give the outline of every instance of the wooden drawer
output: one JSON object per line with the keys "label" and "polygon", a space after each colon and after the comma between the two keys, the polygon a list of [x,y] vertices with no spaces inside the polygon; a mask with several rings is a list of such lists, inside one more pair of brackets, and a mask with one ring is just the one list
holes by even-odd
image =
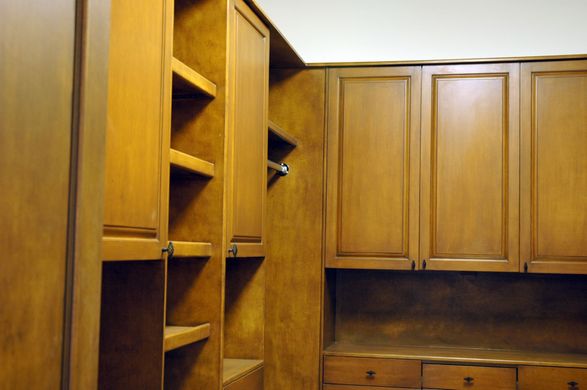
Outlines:
{"label": "wooden drawer", "polygon": [[523,366],[519,368],[519,390],[587,390],[587,369],[558,368],[552,367],[539,367]]}
{"label": "wooden drawer", "polygon": [[389,359],[325,356],[324,361],[324,383],[329,384],[363,385],[374,386],[382,386],[404,388],[420,388],[420,370],[421,362],[417,360],[409,360]]}
{"label": "wooden drawer", "polygon": [[427,389],[448,389],[452,390],[463,389],[467,390],[470,389],[480,390],[484,389],[491,390],[516,390],[516,368],[510,368],[470,366],[447,365],[435,364],[424,364],[423,369],[423,387]]}
{"label": "wooden drawer", "polygon": [[224,387],[224,390],[264,390],[264,372],[262,367],[235,381]]}

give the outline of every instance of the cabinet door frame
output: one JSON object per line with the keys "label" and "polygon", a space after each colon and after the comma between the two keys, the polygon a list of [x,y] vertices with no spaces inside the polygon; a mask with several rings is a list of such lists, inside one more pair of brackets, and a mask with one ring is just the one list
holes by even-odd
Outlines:
{"label": "cabinet door frame", "polygon": [[[406,270],[418,267],[419,196],[420,154],[420,111],[421,67],[417,66],[408,67],[335,68],[328,70],[328,88],[327,95],[328,99],[326,141],[326,188],[325,263],[327,268],[374,269],[383,269]],[[340,112],[338,104],[333,103],[339,101],[342,80],[355,78],[382,78],[409,79],[409,84],[407,108],[410,122],[406,124],[409,141],[407,142],[409,171],[407,179],[408,187],[407,255],[399,257],[367,255],[339,255],[338,250],[338,226],[339,222],[338,209],[339,190],[338,185],[339,180],[340,130]]]}
{"label": "cabinet door frame", "polygon": [[[170,149],[171,110],[172,96],[172,73],[171,69],[173,17],[173,2],[165,0],[160,2],[161,12],[161,25],[152,27],[161,30],[162,46],[160,50],[161,71],[160,76],[160,92],[161,90],[159,113],[159,151],[158,160],[159,174],[157,208],[157,217],[154,228],[112,225],[104,225],[102,244],[102,255],[104,261],[160,260],[166,257],[162,251],[168,244],[169,181],[170,171],[169,153]],[[105,202],[119,202],[117,198],[110,197],[105,193]],[[124,62],[125,58],[115,59],[119,62]],[[112,39],[116,39],[115,34],[111,32]],[[110,158],[107,149],[106,159]],[[109,60],[114,61],[111,54]],[[139,167],[136,172],[140,174]]]}
{"label": "cabinet door frame", "polygon": [[[428,270],[513,272],[518,270],[519,258],[519,79],[519,63],[506,63],[500,64],[423,66],[422,76],[422,132],[421,175],[421,191],[420,216],[421,236],[420,241],[421,267]],[[470,77],[476,75],[484,77],[504,76],[507,80],[508,146],[507,196],[508,214],[504,219],[507,226],[507,233],[503,235],[508,240],[505,248],[507,254],[506,258],[469,257],[463,258],[431,257],[432,237],[431,231],[432,215],[432,165],[431,161],[432,145],[432,138],[435,102],[433,94],[435,77]]]}
{"label": "cabinet door frame", "polygon": [[[236,35],[237,31],[236,20],[238,14],[248,21],[266,40],[264,59],[264,78],[265,82],[263,94],[263,161],[267,161],[268,123],[269,70],[269,45],[270,33],[268,28],[254,13],[243,0],[230,0],[229,5],[229,43],[228,80],[227,119],[227,163],[226,200],[227,204],[226,249],[225,256],[230,257],[264,257],[266,252],[266,209],[267,167],[263,166],[263,186],[261,203],[262,215],[261,237],[258,242],[255,237],[235,237],[234,227],[235,211],[235,185],[236,175],[234,166],[236,161],[235,152],[236,108],[236,67],[237,63],[236,54]],[[232,252],[233,244],[237,246],[237,255]]]}
{"label": "cabinet door frame", "polygon": [[578,60],[574,61],[558,61],[525,63],[521,65],[521,207],[520,213],[521,221],[520,254],[521,252],[520,272],[583,274],[587,274],[587,254],[579,259],[570,262],[568,258],[560,257],[537,258],[534,249],[535,239],[533,235],[534,217],[536,210],[533,202],[534,196],[535,171],[534,164],[535,120],[534,80],[537,74],[559,74],[580,72],[587,74],[587,60]]}

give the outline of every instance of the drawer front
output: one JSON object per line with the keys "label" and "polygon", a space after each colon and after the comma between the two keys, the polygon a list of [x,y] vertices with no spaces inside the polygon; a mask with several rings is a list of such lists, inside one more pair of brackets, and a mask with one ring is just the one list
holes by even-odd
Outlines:
{"label": "drawer front", "polygon": [[423,387],[429,389],[443,389],[456,390],[460,389],[471,390],[516,390],[516,368],[511,368],[468,366],[432,364],[424,364],[423,369]]}
{"label": "drawer front", "polygon": [[587,369],[558,368],[552,367],[539,367],[523,366],[519,368],[519,390],[587,390]]}
{"label": "drawer front", "polygon": [[329,384],[365,385],[370,386],[382,386],[404,388],[420,388],[420,370],[421,362],[417,360],[384,359],[325,356],[324,361],[324,383]]}
{"label": "drawer front", "polygon": [[367,386],[345,385],[330,385],[326,384],[323,386],[323,390],[411,390],[411,388],[389,387]]}
{"label": "drawer front", "polygon": [[264,380],[263,369],[262,367],[231,383],[224,388],[224,390],[264,390]]}

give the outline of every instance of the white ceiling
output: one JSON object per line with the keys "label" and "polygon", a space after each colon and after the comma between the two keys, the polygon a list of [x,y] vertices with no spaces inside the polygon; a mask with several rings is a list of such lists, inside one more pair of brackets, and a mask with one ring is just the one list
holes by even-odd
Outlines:
{"label": "white ceiling", "polygon": [[574,54],[587,54],[587,0],[495,0],[489,1],[469,0],[256,0],[306,62],[402,61],[411,60],[509,57]]}

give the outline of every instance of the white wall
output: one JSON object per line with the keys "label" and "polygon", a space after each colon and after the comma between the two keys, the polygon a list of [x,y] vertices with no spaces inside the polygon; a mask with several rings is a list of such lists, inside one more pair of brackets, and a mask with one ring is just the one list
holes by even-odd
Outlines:
{"label": "white wall", "polygon": [[497,0],[489,1],[467,0],[256,0],[306,62],[385,61],[435,59],[481,58],[573,54],[587,54],[587,0]]}

